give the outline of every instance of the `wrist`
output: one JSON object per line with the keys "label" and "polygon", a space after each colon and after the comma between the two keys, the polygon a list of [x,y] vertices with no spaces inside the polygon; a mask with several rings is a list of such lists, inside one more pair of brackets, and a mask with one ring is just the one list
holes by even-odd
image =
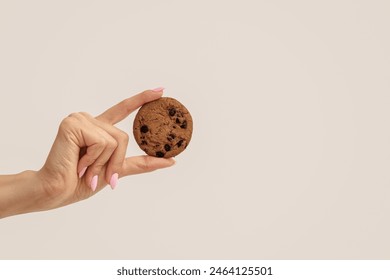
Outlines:
{"label": "wrist", "polygon": [[42,207],[45,205],[45,197],[43,183],[37,171],[28,170],[17,174],[0,176],[0,218],[20,214],[31,212],[46,210]]}

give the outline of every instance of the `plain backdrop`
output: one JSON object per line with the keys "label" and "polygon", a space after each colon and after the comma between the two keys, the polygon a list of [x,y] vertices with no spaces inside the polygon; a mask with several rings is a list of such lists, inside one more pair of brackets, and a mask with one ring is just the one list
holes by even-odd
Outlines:
{"label": "plain backdrop", "polygon": [[[166,88],[165,95],[177,98],[190,110],[195,122],[192,142],[173,168],[122,179],[114,192],[109,187],[88,200],[52,211],[21,215],[0,220],[0,259],[386,259],[390,258],[390,12],[390,2],[384,1],[172,1],[4,1],[0,3],[0,173],[9,174],[28,169],[38,170],[45,161],[61,120],[72,112],[84,111],[96,115],[125,98],[144,90],[161,86]],[[131,135],[134,114],[117,126],[130,134],[129,155],[142,154]]]}

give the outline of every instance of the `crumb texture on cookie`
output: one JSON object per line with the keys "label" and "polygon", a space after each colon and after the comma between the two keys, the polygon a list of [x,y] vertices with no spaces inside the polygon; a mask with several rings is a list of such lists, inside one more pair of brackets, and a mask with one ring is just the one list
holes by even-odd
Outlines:
{"label": "crumb texture on cookie", "polygon": [[136,140],[141,149],[151,156],[168,158],[176,156],[186,149],[192,137],[193,125],[192,117],[186,107],[174,98],[166,97],[162,97],[157,100],[144,104],[139,110],[134,120],[133,129],[133,133]]}

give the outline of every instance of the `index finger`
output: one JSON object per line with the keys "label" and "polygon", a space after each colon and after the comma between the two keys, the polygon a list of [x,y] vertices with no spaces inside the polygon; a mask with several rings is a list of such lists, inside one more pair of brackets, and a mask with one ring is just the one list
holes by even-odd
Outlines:
{"label": "index finger", "polygon": [[161,97],[163,93],[163,87],[155,90],[147,90],[124,100],[110,108],[95,118],[106,123],[115,124],[127,117],[130,114],[145,103],[155,100]]}

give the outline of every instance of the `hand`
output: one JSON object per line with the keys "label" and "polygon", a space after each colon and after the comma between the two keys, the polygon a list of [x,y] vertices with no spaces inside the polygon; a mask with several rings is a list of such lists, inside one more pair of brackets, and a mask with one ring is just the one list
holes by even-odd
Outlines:
{"label": "hand", "polygon": [[162,88],[143,92],[119,103],[95,118],[87,113],[73,113],[63,120],[60,126],[55,140],[45,164],[37,174],[40,179],[44,196],[40,203],[40,211],[59,207],[85,199],[99,191],[109,183],[114,190],[119,177],[147,172],[171,166],[176,162],[172,159],[157,158],[145,155],[126,158],[126,152],[129,136],[113,125],[122,120],[145,103],[159,98],[163,95]]}

